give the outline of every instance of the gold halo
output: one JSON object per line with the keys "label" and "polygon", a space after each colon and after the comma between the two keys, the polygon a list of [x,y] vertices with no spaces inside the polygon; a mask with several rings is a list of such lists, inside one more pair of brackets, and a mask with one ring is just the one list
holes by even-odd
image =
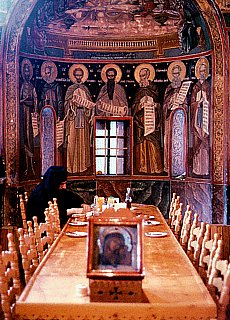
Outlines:
{"label": "gold halo", "polygon": [[[57,75],[58,73],[57,68],[55,63],[51,61],[45,61],[42,63],[41,70],[41,74],[44,81],[48,83],[52,83],[55,79],[56,81]],[[45,75],[45,71],[46,67],[51,67],[53,71],[51,74],[51,77],[49,82],[47,82]]]}
{"label": "gold halo", "polygon": [[82,64],[74,64],[70,67],[69,72],[69,76],[70,80],[74,83],[76,82],[76,80],[73,74],[74,70],[78,68],[82,69],[83,73],[82,82],[83,84],[88,78],[88,74],[89,76],[88,69]]}
{"label": "gold halo", "polygon": [[21,73],[24,80],[25,80],[24,73],[24,67],[27,63],[29,65],[30,75],[29,77],[30,81],[33,75],[33,69],[32,64],[29,59],[25,59],[27,58],[23,59],[21,67]]}
{"label": "gold halo", "polygon": [[199,70],[200,67],[203,63],[206,67],[206,74],[205,72],[206,77],[205,77],[207,80],[209,73],[209,63],[207,59],[208,58],[203,57],[201,58],[197,61],[197,62],[195,66],[195,75],[197,79],[200,79]]}
{"label": "gold halo", "polygon": [[169,79],[171,83],[173,79],[172,74],[172,70],[175,66],[179,66],[181,67],[180,80],[183,81],[185,77],[186,73],[186,69],[185,64],[181,61],[175,61],[173,62],[169,65],[167,73],[168,77],[168,79]]}
{"label": "gold halo", "polygon": [[140,79],[139,74],[141,69],[148,69],[150,72],[149,80],[152,81],[154,80],[155,76],[155,70],[153,66],[150,64],[144,63],[139,65],[138,65],[135,70],[134,74],[135,80],[139,83],[140,83]]}
{"label": "gold halo", "polygon": [[115,79],[115,82],[119,82],[120,81],[122,76],[122,72],[119,66],[115,64],[109,64],[105,65],[102,69],[101,74],[101,79],[106,83],[108,80],[106,76],[106,72],[109,68],[113,68],[117,71],[117,75]]}

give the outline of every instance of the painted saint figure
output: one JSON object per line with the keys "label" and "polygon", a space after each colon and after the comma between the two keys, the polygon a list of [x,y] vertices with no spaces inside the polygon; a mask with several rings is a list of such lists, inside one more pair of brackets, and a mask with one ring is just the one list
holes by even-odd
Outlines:
{"label": "painted saint figure", "polygon": [[31,63],[27,58],[22,61],[21,71],[23,79],[24,80],[21,87],[20,92],[20,120],[21,126],[20,124],[21,132],[21,147],[24,151],[26,162],[26,169],[24,174],[26,175],[28,174],[29,166],[30,165],[32,171],[35,176],[35,173],[33,165],[34,149],[34,135],[32,123],[32,114],[37,115],[37,94],[35,89],[33,85],[30,81],[32,77],[33,73],[33,68]]}
{"label": "painted saint figure", "polygon": [[131,253],[132,252],[128,251],[128,247],[125,245],[125,241],[124,236],[120,233],[113,233],[106,235],[103,245],[103,254],[102,254],[100,263],[103,265],[110,265],[114,267],[116,267],[120,265],[131,265]]}
{"label": "painted saint figure", "polygon": [[62,120],[63,118],[63,104],[62,93],[61,88],[57,81],[55,81],[57,77],[57,68],[55,64],[51,61],[44,61],[41,68],[41,73],[43,78],[46,83],[45,83],[41,94],[40,109],[41,110],[44,106],[48,105],[53,107],[56,113],[57,121]]}
{"label": "painted saint figure", "polygon": [[[186,67],[182,61],[175,61],[170,64],[168,68],[168,77],[171,82],[167,87],[164,95],[163,112],[164,137],[164,171],[167,172],[169,171],[169,144],[171,131],[170,126],[170,116],[173,111],[179,107],[183,107],[187,112],[187,100],[186,96],[189,88],[186,83],[182,83],[186,74]],[[182,89],[183,84],[185,84],[185,88]]]}
{"label": "painted saint figure", "polygon": [[207,176],[209,173],[209,155],[210,133],[210,123],[209,115],[210,111],[211,95],[210,83],[207,79],[209,71],[209,64],[207,58],[200,58],[197,63],[195,69],[196,76],[199,81],[194,85],[191,96],[192,120],[193,142],[193,168],[192,172],[197,175],[203,175]]}
{"label": "painted saint figure", "polygon": [[124,116],[128,115],[128,104],[125,91],[123,87],[118,83],[120,80],[122,75],[120,69],[117,65],[113,64],[109,64],[104,66],[101,73],[102,80],[106,83],[101,89],[97,98],[96,109],[96,115],[109,116]]}
{"label": "painted saint figure", "polygon": [[154,79],[155,73],[153,66],[149,64],[140,64],[135,71],[135,78],[140,87],[137,90],[132,108],[132,112],[134,120],[134,160],[135,172],[147,174],[158,174],[163,172],[163,166],[160,145],[161,133],[160,108],[158,88],[152,81]]}
{"label": "painted saint figure", "polygon": [[88,77],[88,70],[83,64],[74,64],[69,70],[69,77],[75,83],[67,89],[65,97],[66,137],[67,137],[67,171],[70,173],[80,173],[88,170],[91,165],[91,154],[90,150],[91,144],[93,123],[94,105],[89,90],[84,83]]}
{"label": "painted saint figure", "polygon": [[179,12],[181,19],[178,28],[179,38],[181,49],[183,53],[188,53],[193,49],[197,47],[199,43],[199,34],[198,34],[196,21],[194,18],[194,13],[190,12],[189,8],[184,8],[184,10],[180,10]]}

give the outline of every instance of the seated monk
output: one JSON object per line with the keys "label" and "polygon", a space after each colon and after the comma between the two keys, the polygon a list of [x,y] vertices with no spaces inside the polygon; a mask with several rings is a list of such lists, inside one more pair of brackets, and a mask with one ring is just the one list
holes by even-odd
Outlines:
{"label": "seated monk", "polygon": [[59,211],[59,216],[61,228],[64,226],[68,219],[67,213],[67,209],[80,207],[84,202],[82,198],[73,192],[66,189],[67,171],[65,167],[59,166],[51,166],[45,173],[40,184],[36,186],[28,200],[27,205],[26,212],[26,216],[27,220],[32,220],[33,215],[38,217],[38,222],[45,222],[45,216],[44,212],[48,205],[48,200],[53,202],[53,198],[57,198],[57,202]]}

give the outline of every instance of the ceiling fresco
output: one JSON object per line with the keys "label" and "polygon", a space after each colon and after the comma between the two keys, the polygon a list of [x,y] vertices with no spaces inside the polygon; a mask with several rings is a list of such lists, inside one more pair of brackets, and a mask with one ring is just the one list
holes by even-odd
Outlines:
{"label": "ceiling fresco", "polygon": [[140,31],[143,36],[150,33],[155,34],[169,33],[177,31],[177,26],[181,18],[180,11],[176,11],[177,7],[181,9],[181,0],[178,4],[170,5],[169,1],[154,3],[154,1],[147,1],[140,4],[137,0],[119,0],[115,1],[95,0],[78,2],[77,1],[71,6],[64,5],[64,1],[60,1],[63,5],[58,7],[55,15],[55,11],[50,10],[51,16],[47,15],[47,20],[44,16],[47,12],[44,7],[40,10],[38,10],[39,14],[37,21],[42,25],[44,20],[48,28],[57,32],[75,33],[83,36],[104,35],[115,36],[120,38],[127,37],[135,37]]}
{"label": "ceiling fresco", "polygon": [[[159,47],[159,43],[165,43],[166,47],[162,49],[179,49],[176,55],[189,53],[193,50],[199,52],[208,50],[210,47],[204,22],[195,6],[191,1],[185,0],[83,0],[60,0],[56,1],[52,0],[45,0],[37,3],[24,29],[21,45],[21,52],[34,53],[64,57],[73,55],[72,47],[77,47],[81,46],[102,51],[112,47],[116,50],[125,51],[135,51]],[[95,40],[90,43],[74,42],[75,39]],[[45,50],[46,47],[61,49],[55,50]],[[114,41],[105,43],[99,41]],[[59,51],[64,48],[64,53]]]}

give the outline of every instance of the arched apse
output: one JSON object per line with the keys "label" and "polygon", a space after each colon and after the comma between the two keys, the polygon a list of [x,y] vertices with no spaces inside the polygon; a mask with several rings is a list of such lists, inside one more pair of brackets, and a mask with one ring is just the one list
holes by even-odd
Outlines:
{"label": "arched apse", "polygon": [[[18,172],[18,156],[19,122],[17,108],[18,104],[19,70],[18,66],[19,50],[21,35],[25,24],[35,7],[39,1],[25,1],[21,0],[16,3],[14,8],[11,12],[10,18],[6,27],[3,33],[3,51],[2,55],[4,63],[3,74],[4,93],[3,100],[5,124],[5,141],[6,163],[7,183],[16,185],[19,181]],[[213,57],[213,79],[214,83],[213,88],[213,180],[216,182],[224,182],[225,172],[226,168],[224,166],[225,162],[223,152],[225,143],[224,126],[224,116],[225,112],[224,107],[224,94],[226,79],[224,76],[226,71],[227,57],[224,55],[225,41],[221,18],[218,9],[213,1],[195,1],[209,28],[211,41],[213,44],[213,49],[214,53]]]}

